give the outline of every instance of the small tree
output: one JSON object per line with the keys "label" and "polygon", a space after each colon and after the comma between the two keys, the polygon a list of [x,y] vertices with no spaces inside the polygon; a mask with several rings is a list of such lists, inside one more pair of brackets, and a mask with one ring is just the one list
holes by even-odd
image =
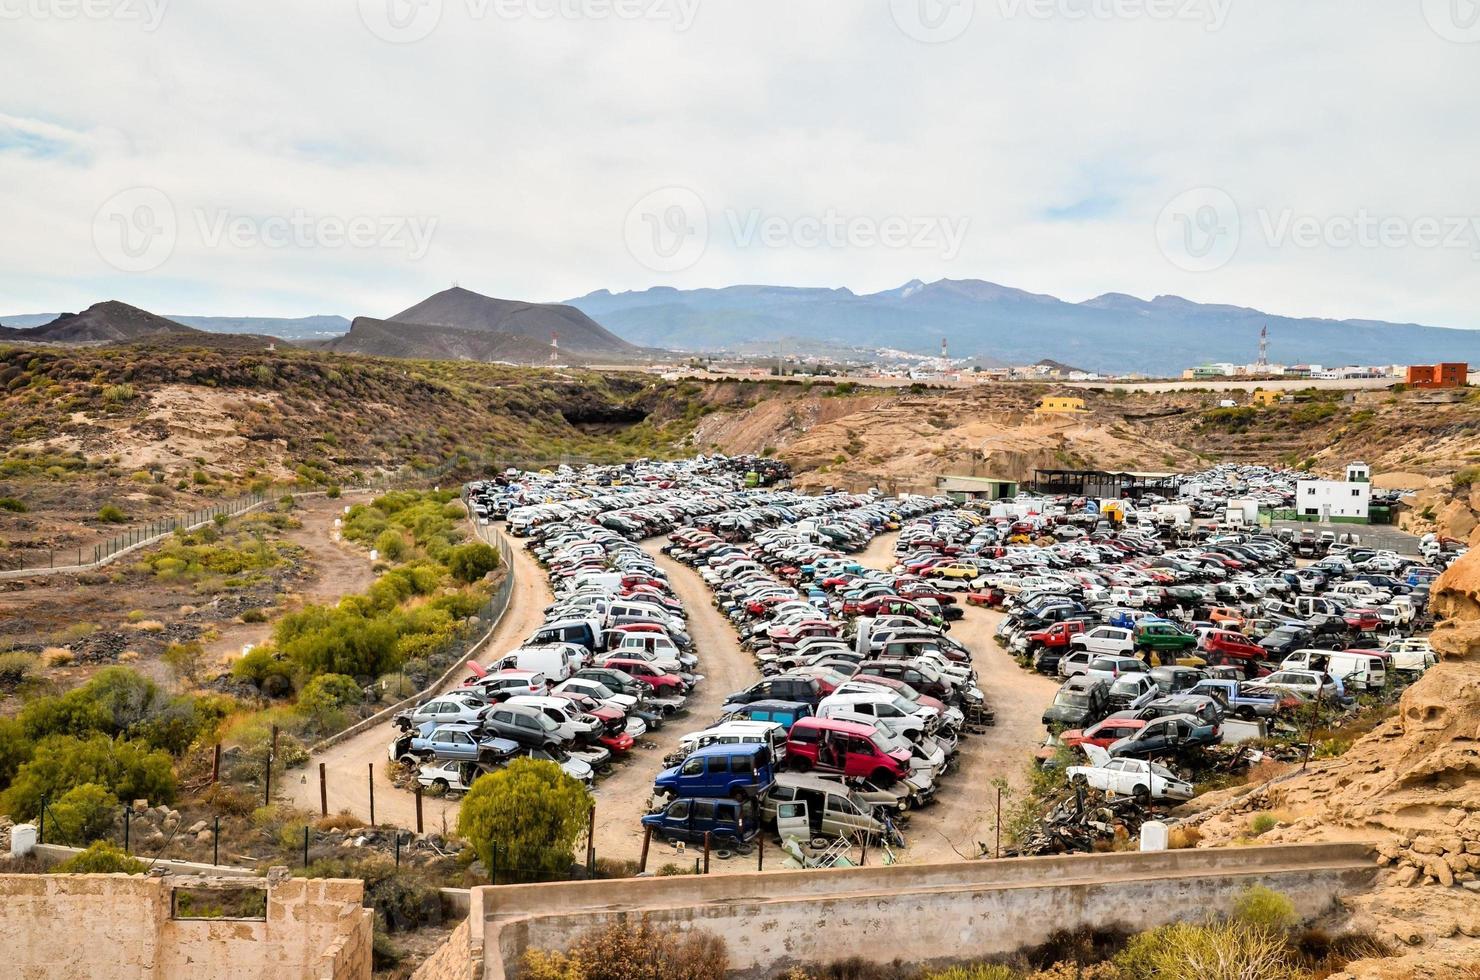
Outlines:
{"label": "small tree", "polygon": [[180,681],[193,684],[197,679],[205,657],[204,645],[200,641],[172,642],[163,653],[163,660]]}
{"label": "small tree", "polygon": [[119,800],[103,787],[93,783],[85,783],[68,790],[61,798],[48,806],[48,817],[52,822],[50,826],[57,842],[78,846],[86,846],[109,835],[113,826],[113,819],[119,808]]}
{"label": "small tree", "polygon": [[553,762],[522,758],[495,773],[477,778],[463,802],[458,822],[459,834],[473,847],[492,875],[495,870],[508,877],[537,880],[564,874],[573,862],[573,847],[587,827],[592,798],[588,791]]}

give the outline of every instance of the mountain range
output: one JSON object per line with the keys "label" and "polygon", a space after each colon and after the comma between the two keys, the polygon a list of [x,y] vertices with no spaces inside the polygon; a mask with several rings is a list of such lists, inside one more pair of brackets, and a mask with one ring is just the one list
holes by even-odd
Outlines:
{"label": "mountain range", "polygon": [[681,290],[668,287],[618,293],[602,290],[568,301],[615,332],[640,345],[694,351],[733,349],[740,345],[830,342],[855,347],[888,347],[924,354],[938,353],[944,338],[953,356],[1022,364],[1049,357],[1099,372],[1173,375],[1195,364],[1216,361],[1247,363],[1256,360],[1260,329],[1269,328],[1271,362],[1332,365],[1405,363],[1450,360],[1480,361],[1480,331],[1355,319],[1343,320],[1286,317],[1239,306],[1197,303],[1171,295],[1148,300],[1112,292],[1078,304],[981,280],[913,281],[895,289],[860,295],[846,289],[744,285],[712,289]]}
{"label": "mountain range", "polygon": [[81,343],[129,343],[145,337],[163,335],[193,335],[201,332],[175,321],[117,301],[103,301],[79,313],[65,313],[42,325],[20,328],[0,327],[0,339],[72,344]]}

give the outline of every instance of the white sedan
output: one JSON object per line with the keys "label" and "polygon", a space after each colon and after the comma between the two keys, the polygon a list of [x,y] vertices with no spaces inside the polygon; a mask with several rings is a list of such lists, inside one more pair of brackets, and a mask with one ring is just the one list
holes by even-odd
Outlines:
{"label": "white sedan", "polygon": [[1109,793],[1133,796],[1139,799],[1160,799],[1187,800],[1192,798],[1194,791],[1192,784],[1177,777],[1164,766],[1141,759],[1111,759],[1104,748],[1086,743],[1082,746],[1089,758],[1090,765],[1067,768],[1067,775],[1071,783],[1083,785]]}

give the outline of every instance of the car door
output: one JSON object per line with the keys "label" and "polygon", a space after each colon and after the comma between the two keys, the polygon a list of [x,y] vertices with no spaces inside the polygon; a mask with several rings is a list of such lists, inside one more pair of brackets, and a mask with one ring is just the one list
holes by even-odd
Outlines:
{"label": "car door", "polygon": [[811,832],[808,803],[801,801],[777,803],[777,827],[779,836],[784,840],[789,839],[801,841],[810,840]]}

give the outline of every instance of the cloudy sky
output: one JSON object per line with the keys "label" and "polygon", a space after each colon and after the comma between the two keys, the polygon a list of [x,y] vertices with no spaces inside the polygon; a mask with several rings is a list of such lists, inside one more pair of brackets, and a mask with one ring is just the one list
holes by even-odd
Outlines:
{"label": "cloudy sky", "polygon": [[982,278],[1079,301],[1109,291],[1251,305],[1290,315],[1357,316],[1480,329],[1480,7],[1470,0],[264,0],[243,4],[124,0],[0,0],[0,313],[70,310],[113,297],[163,313],[241,315],[390,314],[453,282],[502,297],[553,301],[604,289],[768,283],[888,289],[914,278]]}

